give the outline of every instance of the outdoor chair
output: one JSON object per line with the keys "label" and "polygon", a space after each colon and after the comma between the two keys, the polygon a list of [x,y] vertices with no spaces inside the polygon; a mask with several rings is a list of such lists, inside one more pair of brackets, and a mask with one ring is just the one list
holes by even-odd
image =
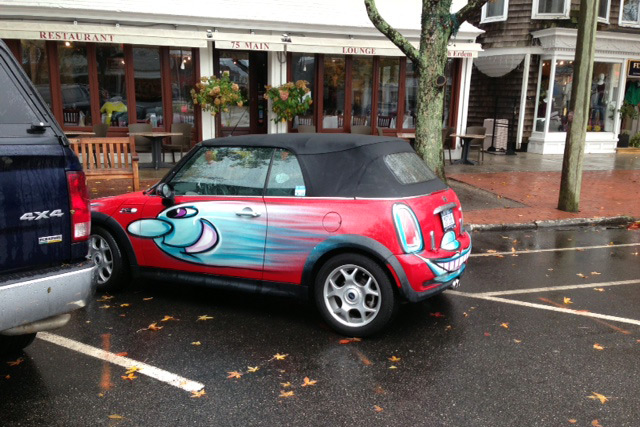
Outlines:
{"label": "outdoor chair", "polygon": [[[444,127],[442,131],[443,149],[447,149],[449,154],[449,158],[450,164],[453,164],[452,159],[452,153],[451,151],[454,147],[455,139],[449,136],[454,133],[454,127]],[[443,165],[445,159],[443,154]]]}
{"label": "outdoor chair", "polygon": [[312,125],[298,125],[298,133],[316,133],[316,127]]}
{"label": "outdoor chair", "polygon": [[95,137],[106,137],[108,132],[109,126],[108,124],[104,124],[101,123],[93,125],[93,132],[95,133]]}
{"label": "outdoor chair", "polygon": [[367,125],[368,117],[366,116],[353,116],[352,121],[352,125],[361,126]]}
{"label": "outdoor chair", "polygon": [[172,162],[176,164],[175,155],[175,151],[180,151],[180,158],[183,158],[184,152],[189,150],[191,139],[191,135],[193,126],[188,123],[173,123],[171,126],[171,133],[180,133],[183,135],[175,136],[171,136],[169,144],[163,144],[162,148],[171,152],[172,156]]}
{"label": "outdoor chair", "polygon": [[298,125],[306,125],[313,126],[313,117],[311,116],[298,116]]}
{"label": "outdoor chair", "polygon": [[391,116],[378,116],[377,123],[377,127],[380,128],[389,128],[390,126],[391,120]]}
{"label": "outdoor chair", "polygon": [[[484,142],[484,138],[475,138],[477,139],[472,139],[469,145],[469,152],[472,150],[478,150],[478,162],[480,162],[484,160],[484,151],[483,146]],[[486,134],[486,130],[484,127],[476,126],[468,127],[465,133],[469,135],[473,134],[484,135]]]}
{"label": "outdoor chair", "polygon": [[359,125],[353,125],[351,128],[351,133],[353,134],[370,135],[372,134],[372,130],[371,126]]}
{"label": "outdoor chair", "polygon": [[[151,152],[152,150],[151,142],[149,138],[141,136],[135,136],[135,148],[137,153],[144,152]],[[142,124],[130,124],[128,127],[129,133],[144,132],[153,132],[152,125],[148,123]]]}

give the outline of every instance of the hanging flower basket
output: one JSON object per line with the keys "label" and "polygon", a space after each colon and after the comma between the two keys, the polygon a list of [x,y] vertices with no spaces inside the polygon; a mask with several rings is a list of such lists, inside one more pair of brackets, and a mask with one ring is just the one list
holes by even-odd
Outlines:
{"label": "hanging flower basket", "polygon": [[238,85],[230,80],[229,71],[224,71],[220,78],[214,76],[202,77],[200,82],[196,84],[194,89],[190,92],[195,105],[200,105],[204,111],[210,111],[213,116],[221,112],[229,112],[229,107],[236,105],[241,108],[246,101],[243,96]]}
{"label": "hanging flower basket", "polygon": [[264,98],[272,101],[272,110],[277,117],[272,120],[275,122],[284,122],[293,120],[295,116],[304,114],[310,108],[312,101],[310,94],[310,90],[307,86],[309,83],[303,80],[298,80],[296,83],[289,82],[277,87],[266,86],[266,91]]}

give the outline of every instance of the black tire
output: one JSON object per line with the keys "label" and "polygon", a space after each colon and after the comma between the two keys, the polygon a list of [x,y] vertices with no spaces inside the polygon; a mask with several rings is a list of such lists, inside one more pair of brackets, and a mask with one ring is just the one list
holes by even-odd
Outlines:
{"label": "black tire", "polygon": [[101,292],[112,292],[122,290],[129,280],[129,268],[125,261],[123,253],[112,234],[104,228],[97,226],[93,226],[90,241],[90,255],[97,267],[96,274],[97,286],[97,290]]}
{"label": "black tire", "polygon": [[36,333],[35,333],[21,335],[11,336],[0,335],[0,354],[11,354],[18,353],[32,343],[36,337]]}
{"label": "black tire", "polygon": [[[315,302],[322,316],[333,329],[342,334],[349,336],[370,336],[380,331],[391,321],[397,309],[398,300],[388,276],[380,266],[370,258],[359,254],[345,253],[329,259],[321,268],[316,277],[314,289]],[[331,285],[331,278],[336,286]]]}

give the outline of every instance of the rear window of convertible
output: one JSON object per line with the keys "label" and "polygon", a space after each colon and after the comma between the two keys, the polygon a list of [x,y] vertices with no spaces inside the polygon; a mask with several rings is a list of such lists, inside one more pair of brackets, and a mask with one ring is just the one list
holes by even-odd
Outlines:
{"label": "rear window of convertible", "polygon": [[401,184],[412,184],[430,181],[436,178],[436,175],[431,171],[417,154],[412,152],[402,152],[400,153],[394,153],[384,156],[384,162],[396,178]]}

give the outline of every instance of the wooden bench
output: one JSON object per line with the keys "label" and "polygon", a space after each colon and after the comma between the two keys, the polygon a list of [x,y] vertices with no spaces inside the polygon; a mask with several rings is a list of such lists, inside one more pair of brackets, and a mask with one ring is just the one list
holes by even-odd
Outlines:
{"label": "wooden bench", "polygon": [[134,137],[106,137],[102,138],[69,138],[70,146],[79,158],[82,164],[85,174],[89,178],[97,178],[106,180],[131,178],[133,181],[133,190],[138,192],[140,188],[138,163],[139,158],[135,148]]}

